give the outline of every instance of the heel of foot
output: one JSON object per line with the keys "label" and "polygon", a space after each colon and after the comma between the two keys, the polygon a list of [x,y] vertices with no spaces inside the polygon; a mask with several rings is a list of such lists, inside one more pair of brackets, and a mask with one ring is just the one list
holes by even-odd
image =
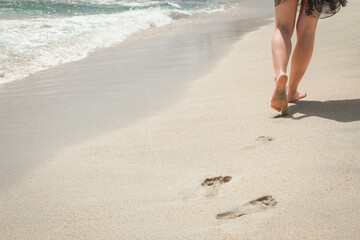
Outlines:
{"label": "heel of foot", "polygon": [[283,74],[284,75],[280,75],[276,80],[276,84],[275,88],[271,101],[271,106],[275,111],[286,113],[287,109],[288,100],[287,96],[286,87],[288,78],[287,75]]}
{"label": "heel of foot", "polygon": [[276,88],[280,90],[285,90],[285,94],[286,92],[286,86],[288,78],[286,74],[283,74],[279,76],[276,81]]}

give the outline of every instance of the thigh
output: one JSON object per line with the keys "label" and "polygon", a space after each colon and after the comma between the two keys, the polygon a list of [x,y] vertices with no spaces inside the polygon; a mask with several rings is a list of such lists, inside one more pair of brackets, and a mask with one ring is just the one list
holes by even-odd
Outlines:
{"label": "thigh", "polygon": [[318,21],[318,18],[311,16],[306,15],[305,12],[305,11],[308,6],[307,4],[308,0],[303,0],[301,4],[301,7],[298,19],[296,29],[297,27],[297,32],[301,34],[302,33],[315,33]]}
{"label": "thigh", "polygon": [[298,0],[288,0],[280,4],[275,7],[275,27],[287,31],[291,36],[294,29],[296,18]]}

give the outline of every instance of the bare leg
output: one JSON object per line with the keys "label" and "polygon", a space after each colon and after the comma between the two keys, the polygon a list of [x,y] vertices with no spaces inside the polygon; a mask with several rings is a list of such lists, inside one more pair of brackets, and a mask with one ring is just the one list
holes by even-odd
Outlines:
{"label": "bare leg", "polygon": [[318,19],[304,14],[303,11],[306,1],[303,1],[297,23],[296,27],[297,35],[297,42],[293,54],[291,62],[291,66],[289,82],[288,95],[288,102],[294,102],[302,98],[306,97],[307,94],[298,92],[297,88],[309,64],[313,52],[315,35]]}
{"label": "bare leg", "polygon": [[275,7],[275,30],[272,39],[271,43],[275,78],[275,89],[271,101],[271,107],[278,111],[287,112],[288,99],[286,93],[286,87],[288,76],[287,78],[286,72],[291,52],[291,36],[292,36],[295,24],[297,6],[298,0],[289,0]]}

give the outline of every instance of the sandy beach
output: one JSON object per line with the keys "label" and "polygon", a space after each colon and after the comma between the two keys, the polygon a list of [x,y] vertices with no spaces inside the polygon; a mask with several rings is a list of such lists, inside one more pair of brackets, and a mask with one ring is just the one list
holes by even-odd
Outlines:
{"label": "sandy beach", "polygon": [[314,55],[309,68],[299,88],[308,93],[307,99],[290,105],[288,115],[280,117],[270,107],[270,100],[274,85],[270,45],[270,41],[274,26],[268,25],[249,33],[231,45],[231,50],[209,69],[207,73],[186,82],[169,102],[165,93],[157,102],[168,101],[165,107],[158,108],[151,114],[142,115],[132,122],[101,135],[97,134],[58,150],[47,159],[24,172],[7,188],[0,193],[0,239],[358,239],[360,232],[360,123],[360,29],[360,2],[353,1],[334,16],[319,22]]}

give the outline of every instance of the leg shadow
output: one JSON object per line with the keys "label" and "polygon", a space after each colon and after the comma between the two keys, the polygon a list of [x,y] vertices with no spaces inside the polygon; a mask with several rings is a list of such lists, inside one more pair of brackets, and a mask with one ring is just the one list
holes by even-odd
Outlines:
{"label": "leg shadow", "polygon": [[[297,102],[293,105],[289,106],[288,110],[288,114],[284,118],[290,118],[295,120],[299,120],[305,118],[314,116],[336,121],[341,122],[352,122],[360,120],[360,99],[352,99],[350,100],[343,100],[323,101],[325,102],[317,101],[301,101]],[[302,115],[298,117],[293,117],[297,113]]]}

